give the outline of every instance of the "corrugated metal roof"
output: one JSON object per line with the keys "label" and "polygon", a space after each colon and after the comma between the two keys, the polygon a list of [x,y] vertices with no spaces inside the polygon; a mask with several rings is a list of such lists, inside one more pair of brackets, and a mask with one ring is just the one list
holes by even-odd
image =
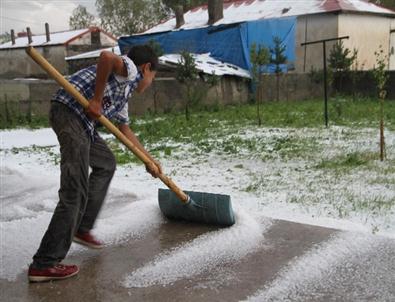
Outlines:
{"label": "corrugated metal roof", "polygon": [[112,47],[101,49],[91,51],[76,55],[66,57],[65,60],[68,61],[84,59],[98,58],[99,57],[101,52],[104,51],[109,51],[114,53],[118,55],[122,55],[121,54],[119,46],[115,46],[113,47]]}
{"label": "corrugated metal roof", "polygon": [[[195,54],[191,54],[195,61],[196,69],[210,75],[215,75],[220,76],[225,75],[229,75],[246,78],[250,78],[250,74],[248,70],[243,69],[233,64],[222,62],[211,57],[209,53],[203,54]],[[167,54],[160,57],[159,60],[161,64],[173,66],[178,65],[183,60],[180,54]]]}
{"label": "corrugated metal roof", "polygon": [[[204,73],[212,75],[212,74],[220,76],[223,75],[230,75],[247,78],[250,78],[250,74],[249,71],[243,69],[233,64],[228,63],[219,61],[213,58],[209,54],[191,54],[195,60],[196,68]],[[102,51],[111,51],[119,56],[121,54],[119,46],[103,49],[101,49],[77,55],[74,56],[66,57],[66,61],[71,61],[75,60],[97,58]],[[174,66],[178,64],[182,60],[180,54],[167,54],[159,57],[159,61],[161,64]]]}
{"label": "corrugated metal roof", "polygon": [[[0,45],[0,49],[19,48],[30,46],[34,46],[35,47],[40,46],[57,45],[62,44],[66,44],[84,34],[88,33],[92,31],[98,30],[102,31],[96,27],[87,28],[83,29],[67,31],[50,33],[50,41],[47,43],[45,34],[39,35],[32,35],[32,42],[29,46],[28,42],[28,37],[20,37],[15,39],[15,43],[13,46],[11,41],[5,43]],[[117,40],[114,38],[115,42]]]}
{"label": "corrugated metal roof", "polygon": [[[262,19],[304,15],[333,12],[338,12],[342,11],[347,12],[361,13],[382,14],[395,17],[395,12],[391,10],[368,2],[364,0],[240,0],[236,1],[224,1],[224,18],[213,25],[229,24]],[[185,24],[179,29],[189,29],[203,27],[207,26],[208,17],[207,4],[193,9],[184,14]],[[176,20],[173,18],[148,30],[142,34],[166,31],[175,30]]]}

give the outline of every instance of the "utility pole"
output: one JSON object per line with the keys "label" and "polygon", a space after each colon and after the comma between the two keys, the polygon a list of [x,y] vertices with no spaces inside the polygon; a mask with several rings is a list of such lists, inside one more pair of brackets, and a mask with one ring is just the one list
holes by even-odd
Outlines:
{"label": "utility pole", "polygon": [[349,36],[341,36],[343,37],[332,38],[314,41],[307,42],[305,43],[301,43],[301,46],[316,44],[321,43],[323,44],[323,58],[324,78],[324,112],[325,124],[327,128],[329,119],[328,114],[328,102],[327,89],[328,91],[327,84],[327,69],[326,48],[326,42],[342,40],[343,39],[349,39]]}

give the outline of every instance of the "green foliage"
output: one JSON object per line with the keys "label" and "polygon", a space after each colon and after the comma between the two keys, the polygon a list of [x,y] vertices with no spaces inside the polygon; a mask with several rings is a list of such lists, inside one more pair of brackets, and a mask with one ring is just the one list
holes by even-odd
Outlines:
{"label": "green foliage", "polygon": [[192,106],[197,104],[201,99],[199,93],[196,88],[196,80],[198,76],[198,71],[196,68],[195,60],[191,54],[184,50],[181,54],[181,58],[177,66],[176,73],[176,77],[179,82],[183,84],[186,90],[185,112],[186,120],[190,120],[189,108]]}
{"label": "green foliage", "polygon": [[141,161],[128,150],[125,146],[122,145],[117,141],[113,138],[105,140],[115,156],[117,164],[124,165],[122,164],[136,163],[141,164]]}
{"label": "green foliage", "polygon": [[344,47],[343,42],[341,39],[340,41],[336,42],[330,52],[329,59],[328,58],[329,67],[334,71],[349,71],[356,60],[358,51],[355,48],[352,53],[351,53],[350,49]]}
{"label": "green foliage", "polygon": [[271,55],[270,59],[270,63],[274,64],[275,66],[276,80],[276,100],[279,101],[280,95],[280,78],[281,70],[280,66],[286,63],[287,59],[287,58],[284,53],[285,53],[286,47],[285,45],[282,45],[282,40],[277,36],[273,38],[274,47],[271,47],[270,50]]}
{"label": "green foliage", "polygon": [[356,58],[353,65],[352,66],[350,76],[351,76],[352,88],[352,95],[354,99],[355,100],[360,94],[359,89],[357,89],[357,85],[361,80],[363,77],[363,72],[360,71],[364,70],[364,63],[363,63],[360,65],[357,59],[357,56],[358,54],[356,50],[353,51],[356,51]]}
{"label": "green foliage", "polygon": [[270,61],[270,53],[268,48],[264,46],[261,45],[257,46],[256,43],[253,43],[250,48],[250,59],[252,67],[252,78],[255,84],[258,84],[259,80],[260,68],[264,65],[268,64]]}
{"label": "green foliage", "polygon": [[340,156],[333,158],[327,159],[323,159],[315,168],[322,169],[339,169],[339,170],[343,169],[356,168],[362,166],[366,166],[372,161],[377,159],[377,155],[373,153],[368,153],[355,152]]}
{"label": "green foliage", "polygon": [[387,70],[388,55],[384,54],[384,51],[382,45],[380,45],[378,50],[374,52],[374,54],[376,58],[376,64],[373,70],[373,76],[376,82],[377,89],[379,94],[380,99],[384,99],[386,95],[385,86],[388,80],[389,76],[390,75],[386,72]]}
{"label": "green foliage", "polygon": [[285,54],[286,46],[281,44],[283,43],[282,42],[280,38],[276,36],[276,37],[273,38],[274,47],[271,47],[270,50],[271,57],[270,58],[270,63],[275,64],[276,68],[275,69],[275,73],[277,74],[281,73],[281,70],[280,65],[285,64],[287,60],[287,58]]}
{"label": "green foliage", "polygon": [[78,7],[73,10],[72,14],[69,19],[69,25],[70,29],[74,30],[79,29],[83,29],[93,25],[94,23],[94,16],[87,11],[86,7],[82,6],[83,5],[78,5]]}
{"label": "green foliage", "polygon": [[372,0],[368,1],[382,6],[390,9],[395,10],[395,0]]}
{"label": "green foliage", "polygon": [[373,70],[373,76],[375,80],[379,96],[380,102],[380,158],[382,162],[385,157],[385,148],[384,125],[384,101],[386,94],[385,86],[390,75],[386,71],[386,67],[388,60],[388,56],[384,52],[381,44],[378,49],[380,50],[373,52],[376,57],[376,65]]}
{"label": "green foliage", "polygon": [[127,0],[96,0],[96,5],[101,21],[101,26],[108,31],[116,35],[129,35],[143,31],[156,24],[169,15],[169,12],[163,4],[161,0],[135,0],[131,1]]}
{"label": "green foliage", "polygon": [[[26,147],[14,147],[9,151],[5,151],[7,155],[7,152],[11,152],[13,154],[25,154],[28,156],[32,155],[30,154],[35,154],[46,153],[46,155],[45,159],[47,162],[51,162],[55,165],[59,165],[60,163],[60,153],[56,150],[55,146],[40,146],[33,144],[33,145]],[[2,152],[3,150],[0,149]]]}
{"label": "green foliage", "polygon": [[323,83],[324,79],[324,74],[322,68],[321,70],[315,69],[312,65],[310,71],[308,75],[311,81],[312,82],[318,84]]}
{"label": "green foliage", "polygon": [[49,125],[47,116],[38,116],[34,114],[29,110],[26,112],[21,112],[19,103],[15,101],[9,101],[5,100],[5,101],[0,102],[0,129],[7,129],[19,127],[27,127],[32,129],[46,127]]}
{"label": "green foliage", "polygon": [[164,52],[160,44],[154,40],[153,39],[149,41],[148,44],[153,50],[155,54],[159,57],[163,55],[164,53]]}
{"label": "green foliage", "polygon": [[[204,140],[214,139],[208,143],[210,147],[218,139],[231,134],[241,127],[253,126],[255,124],[256,110],[255,105],[241,105],[237,106],[227,106],[216,112],[204,111],[191,113],[191,118],[200,122],[198,123],[190,124],[181,113],[171,113],[161,116],[146,116],[131,126],[145,143],[154,144],[165,138],[174,142],[183,143],[195,142],[199,144]],[[322,127],[322,103],[318,100],[308,100],[306,101],[294,101],[266,102],[262,104],[262,108],[266,113],[267,118],[263,122],[264,127],[291,127],[295,128],[308,127]],[[350,98],[338,100],[342,107],[341,117],[337,115],[335,105],[329,107],[329,113],[333,118],[333,125],[352,127],[376,127],[379,112],[376,99],[361,99],[355,102]],[[387,117],[395,116],[395,102],[386,102],[385,108]],[[387,126],[390,129],[395,130],[395,121],[392,117]],[[275,144],[287,144],[290,142],[279,140]],[[330,104],[335,103],[336,100],[331,100]]]}
{"label": "green foliage", "polygon": [[335,90],[340,91],[342,90],[343,82],[344,79],[349,72],[351,67],[355,65],[357,58],[358,51],[355,48],[351,53],[350,49],[344,47],[343,41],[339,39],[333,46],[330,52],[329,59],[328,58],[329,67],[328,72],[332,73],[331,74],[329,82],[333,84]]}
{"label": "green foliage", "polygon": [[209,84],[210,87],[213,87],[218,85],[220,81],[220,77],[216,75],[214,71],[213,70],[212,74],[207,76],[206,79],[206,83]]}
{"label": "green foliage", "polygon": [[257,46],[256,43],[253,43],[250,48],[250,59],[252,67],[251,73],[252,75],[252,82],[254,83],[256,91],[256,107],[257,113],[258,125],[262,125],[262,120],[260,106],[260,98],[261,100],[260,94],[261,82],[260,77],[261,79],[261,70],[260,70],[262,66],[268,64],[270,61],[270,53],[267,47],[261,45]]}
{"label": "green foliage", "polygon": [[[232,132],[236,128],[243,126],[254,126],[256,114],[255,105],[239,105],[237,106],[226,106],[219,108],[222,110],[197,111],[190,115],[200,123],[189,125],[182,113],[169,113],[155,116],[151,115],[136,119],[139,122],[133,123],[132,128],[143,135],[151,144],[159,140],[167,137],[178,141],[198,137],[205,137],[207,129],[216,130],[218,135],[224,127],[228,127]],[[318,99],[294,102],[296,101],[264,102],[261,107],[267,114],[263,124],[266,127],[322,127],[322,102]],[[354,100],[350,98],[334,98],[329,101],[329,113],[332,117],[334,126],[363,127],[376,127],[379,114],[379,109],[377,105],[377,99],[362,99]],[[0,128],[31,127],[25,115],[9,116],[8,124],[4,117],[0,115]],[[387,128],[393,131],[395,130],[395,101],[389,101],[384,104],[385,116],[387,120]],[[36,117],[31,117],[35,127],[48,127],[48,121],[46,115],[40,119]],[[0,112],[4,112],[2,106]]]}
{"label": "green foliage", "polygon": [[191,54],[186,51],[182,51],[184,52],[181,52],[181,58],[178,65],[177,66],[176,73],[176,77],[179,82],[185,84],[196,80],[198,73],[197,69],[196,68],[195,60]]}
{"label": "green foliage", "polygon": [[5,43],[11,41],[11,34],[7,32],[2,33],[4,34],[0,34],[0,44]]}

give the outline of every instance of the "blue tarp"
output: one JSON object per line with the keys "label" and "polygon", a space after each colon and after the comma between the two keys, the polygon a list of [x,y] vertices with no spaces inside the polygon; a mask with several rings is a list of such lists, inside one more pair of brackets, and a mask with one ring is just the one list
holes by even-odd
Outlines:
{"label": "blue tarp", "polygon": [[[268,47],[273,47],[273,37],[279,37],[286,48],[285,54],[288,61],[288,66],[294,62],[295,58],[295,39],[296,17],[281,18],[253,21],[227,25],[212,26],[203,28],[173,31],[141,35],[133,35],[119,38],[119,45],[122,53],[125,53],[130,46],[148,43],[153,40],[160,45],[165,54],[178,53],[182,51],[186,51],[199,54],[208,53],[217,60],[234,64],[244,69],[251,70],[250,58],[250,47],[254,43]],[[269,65],[267,70],[272,71]]]}

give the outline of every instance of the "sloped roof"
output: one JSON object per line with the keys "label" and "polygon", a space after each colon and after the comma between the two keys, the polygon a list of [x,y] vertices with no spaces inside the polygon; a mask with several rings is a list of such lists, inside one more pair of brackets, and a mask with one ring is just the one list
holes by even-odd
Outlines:
{"label": "sloped roof", "polygon": [[47,43],[45,34],[39,35],[33,35],[32,40],[33,42],[29,45],[28,42],[28,37],[20,37],[15,39],[15,43],[13,46],[11,41],[5,43],[0,45],[0,49],[17,48],[21,48],[29,46],[33,46],[35,47],[40,46],[56,45],[63,44],[67,44],[89,32],[100,31],[116,41],[116,38],[108,34],[97,27],[91,27],[83,29],[50,33],[50,41]]}
{"label": "sloped roof", "polygon": [[[243,69],[233,64],[228,63],[219,61],[211,57],[207,52],[206,54],[191,54],[195,60],[196,67],[198,70],[210,75],[214,74],[219,76],[224,75],[230,75],[247,78],[250,78],[250,74],[249,71]],[[117,47],[112,47],[88,52],[72,56],[66,57],[66,61],[71,61],[75,60],[97,58],[102,51],[111,51],[118,55],[121,54],[119,46],[115,46]],[[180,54],[167,54],[159,57],[159,62],[164,65],[172,66],[176,66],[182,60]]]}
{"label": "sloped roof", "polygon": [[[364,0],[236,0],[225,0],[223,13],[225,17],[213,25],[238,23],[240,22],[283,17],[304,15],[335,12],[345,12],[360,13],[379,14],[391,16],[395,18],[395,12],[389,9],[368,2]],[[207,4],[190,10],[184,14],[185,24],[179,29],[189,29],[203,27],[207,26],[208,17]],[[176,20],[173,18],[148,30],[142,34],[175,30]]]}
{"label": "sloped roof", "polygon": [[101,52],[104,51],[109,51],[114,53],[118,55],[122,55],[121,54],[119,46],[113,46],[115,47],[110,47],[102,49],[99,49],[71,56],[65,57],[65,60],[68,61],[84,59],[98,58],[99,57]]}
{"label": "sloped roof", "polygon": [[[250,74],[249,71],[230,63],[220,61],[210,56],[210,53],[200,54],[195,54],[191,54],[195,61],[196,69],[210,75],[218,75],[216,76],[229,75],[236,76],[246,78],[250,78]],[[159,60],[161,64],[172,66],[176,66],[182,62],[182,58],[180,54],[167,54],[160,57]]]}

